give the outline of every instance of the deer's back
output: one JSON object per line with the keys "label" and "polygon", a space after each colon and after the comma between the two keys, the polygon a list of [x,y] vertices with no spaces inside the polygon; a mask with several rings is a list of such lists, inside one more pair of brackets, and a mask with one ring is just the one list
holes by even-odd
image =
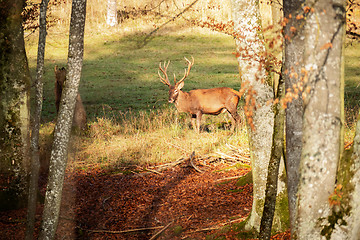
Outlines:
{"label": "deer's back", "polygon": [[227,87],[219,87],[221,88],[203,89],[197,89],[189,91],[188,94],[192,101],[193,108],[200,110],[204,113],[213,114],[218,114],[225,108],[230,104],[234,104],[237,105],[239,100],[238,96],[234,93],[232,89]]}

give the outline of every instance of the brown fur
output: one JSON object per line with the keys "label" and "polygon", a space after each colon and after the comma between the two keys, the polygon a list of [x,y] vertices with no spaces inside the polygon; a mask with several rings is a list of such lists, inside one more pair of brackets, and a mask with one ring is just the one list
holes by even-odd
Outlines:
{"label": "brown fur", "polygon": [[[85,109],[83,104],[79,92],[76,97],[76,102],[73,121],[73,127],[75,127],[82,130],[86,129],[87,120],[86,113]],[[55,102],[57,113],[59,112],[61,96],[65,81],[66,81],[66,69],[64,68],[60,68],[59,70],[58,66],[55,66],[54,70],[55,74]]]}

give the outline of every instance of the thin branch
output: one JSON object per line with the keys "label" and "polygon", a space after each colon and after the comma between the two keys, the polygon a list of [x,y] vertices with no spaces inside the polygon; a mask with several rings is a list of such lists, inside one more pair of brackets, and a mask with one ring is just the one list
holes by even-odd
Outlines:
{"label": "thin branch", "polygon": [[196,3],[200,0],[195,0],[185,8],[179,13],[161,25],[152,31],[147,35],[143,41],[143,43],[138,47],[140,48],[146,45],[150,40],[153,34],[154,34],[159,30],[165,26],[179,17],[188,10]]}
{"label": "thin branch", "polygon": [[150,240],[154,240],[158,238],[162,232],[164,232],[168,227],[169,229],[170,225],[172,225],[174,221],[171,222],[167,225],[164,227],[149,239]]}
{"label": "thin branch", "polygon": [[197,171],[201,173],[202,173],[202,169],[201,171],[193,162],[194,157],[195,155],[195,151],[193,151],[190,157],[190,163],[193,168]]}
{"label": "thin branch", "polygon": [[85,229],[81,229],[83,230],[92,233],[105,233],[118,234],[134,232],[145,231],[150,230],[154,230],[164,228],[164,226],[158,226],[156,227],[149,227],[145,228],[131,229],[120,231],[103,230],[97,230]]}
{"label": "thin branch", "polygon": [[223,181],[237,179],[243,176],[235,176],[231,177],[223,178],[215,180],[215,182]]}

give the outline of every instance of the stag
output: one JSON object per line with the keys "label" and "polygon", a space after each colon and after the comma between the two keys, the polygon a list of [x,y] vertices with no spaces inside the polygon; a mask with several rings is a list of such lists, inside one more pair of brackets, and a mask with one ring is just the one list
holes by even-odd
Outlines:
{"label": "stag", "polygon": [[[163,68],[160,61],[158,74],[162,83],[163,83],[169,87],[169,97],[168,101],[175,104],[176,107],[179,112],[186,112],[190,114],[191,118],[191,123],[194,129],[198,132],[200,131],[200,126],[202,114],[217,115],[227,110],[232,117],[232,126],[231,130],[233,131],[236,125],[240,124],[240,118],[237,112],[237,107],[239,100],[241,97],[240,93],[228,87],[223,87],[207,89],[197,89],[186,92],[181,90],[183,87],[185,78],[187,78],[194,63],[194,59],[192,56],[192,62],[185,57],[188,66],[183,77],[178,81],[176,81],[176,77],[174,73],[174,85],[171,85],[167,74],[167,69],[170,63],[170,61],[166,64],[164,61]],[[162,72],[164,76],[159,73]]]}

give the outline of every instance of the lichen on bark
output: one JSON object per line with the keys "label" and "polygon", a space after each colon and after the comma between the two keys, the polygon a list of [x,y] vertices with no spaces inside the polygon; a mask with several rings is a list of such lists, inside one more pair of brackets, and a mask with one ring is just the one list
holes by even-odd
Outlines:
{"label": "lichen on bark", "polygon": [[24,207],[26,203],[27,189],[27,180],[29,168],[30,156],[29,128],[30,120],[29,103],[30,75],[26,56],[22,25],[21,12],[24,5],[24,1],[20,0],[14,1],[3,1],[0,7],[0,112],[0,173],[4,179],[7,179],[1,187],[0,192],[0,209]]}

